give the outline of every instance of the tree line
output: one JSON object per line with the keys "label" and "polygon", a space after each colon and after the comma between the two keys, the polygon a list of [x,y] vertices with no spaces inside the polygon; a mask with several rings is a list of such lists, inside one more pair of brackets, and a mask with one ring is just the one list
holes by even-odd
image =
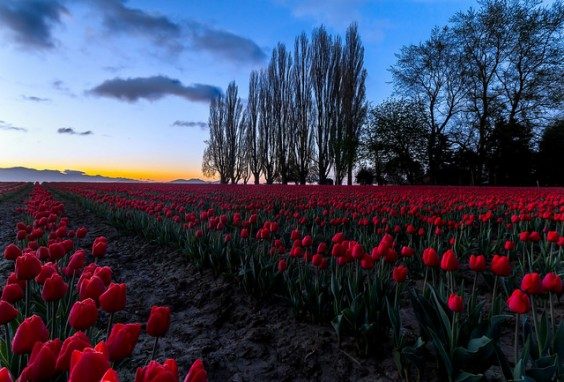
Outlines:
{"label": "tree line", "polygon": [[357,162],[360,129],[364,122],[367,111],[365,91],[366,70],[364,66],[364,49],[355,23],[347,29],[345,39],[329,34],[323,26],[314,30],[310,39],[305,33],[297,36],[292,52],[282,42],[277,45],[266,68],[251,72],[249,80],[249,90],[245,107],[240,98],[237,85],[232,81],[227,88],[226,94],[211,101],[209,122],[210,136],[204,153],[203,164],[204,175],[209,176],[219,175],[221,183],[247,182],[252,176],[256,185],[262,176],[267,184],[296,182],[302,184],[313,182],[324,184],[331,182],[330,173],[334,174],[335,183],[341,184],[346,179],[348,184],[353,184],[353,171]]}
{"label": "tree line", "polygon": [[222,183],[265,179],[266,183],[310,182],[342,184],[345,179],[351,185],[355,169],[358,183],[503,184],[564,184],[560,171],[553,171],[564,159],[562,109],[564,82],[564,61],[562,32],[564,8],[561,0],[547,6],[536,0],[487,0],[479,3],[479,8],[457,13],[446,26],[433,28],[428,40],[402,47],[391,70],[395,96],[376,105],[366,103],[365,86],[364,49],[355,23],[348,27],[344,41],[338,36],[332,36],[322,27],[315,29],[310,38],[305,34],[297,36],[292,53],[282,44],[278,44],[267,67],[250,73],[248,98],[244,106],[235,83],[229,85],[225,94],[210,103],[210,135],[204,155],[203,168],[205,176],[219,175]]}

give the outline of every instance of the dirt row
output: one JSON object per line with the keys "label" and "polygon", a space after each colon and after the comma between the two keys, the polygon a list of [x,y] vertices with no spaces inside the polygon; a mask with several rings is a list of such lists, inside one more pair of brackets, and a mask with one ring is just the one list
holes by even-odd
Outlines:
{"label": "dirt row", "polygon": [[[201,272],[187,262],[178,250],[155,245],[132,233],[119,231],[104,220],[85,210],[73,201],[63,200],[72,227],[87,226],[89,231],[84,244],[89,245],[95,237],[102,235],[108,237],[109,245],[107,255],[99,264],[112,266],[115,281],[126,283],[128,288],[126,310],[116,315],[113,320],[127,322],[146,322],[151,305],[167,305],[172,308],[173,314],[170,332],[159,342],[158,357],[161,361],[168,357],[177,359],[182,376],[197,357],[203,359],[211,381],[389,381],[398,379],[390,353],[382,360],[358,358],[354,346],[345,344],[339,349],[331,327],[299,322],[294,319],[288,306],[278,303],[259,303],[247,295],[231,282],[220,277],[216,278],[208,271]],[[0,249],[13,240],[15,223],[23,217],[13,211],[24,203],[22,199],[0,203]],[[131,360],[119,368],[124,381],[133,380],[133,370],[145,363],[152,349],[152,339],[145,335],[141,337]],[[2,280],[14,266],[2,259]],[[104,327],[104,316],[99,327]]]}

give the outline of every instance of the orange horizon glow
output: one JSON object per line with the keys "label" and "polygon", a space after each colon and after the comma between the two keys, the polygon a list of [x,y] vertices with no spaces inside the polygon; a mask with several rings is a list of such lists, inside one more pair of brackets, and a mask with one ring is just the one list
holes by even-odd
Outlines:
{"label": "orange horizon glow", "polygon": [[113,178],[126,178],[134,180],[161,182],[167,182],[179,179],[189,179],[198,178],[204,180],[214,180],[209,178],[205,178],[200,171],[193,169],[171,168],[165,170],[148,166],[144,168],[125,167],[119,169],[103,166],[71,166],[51,165],[47,166],[27,164],[7,164],[1,163],[0,168],[23,167],[41,171],[42,170],[51,170],[63,172],[67,170],[84,172],[88,176],[101,176]]}

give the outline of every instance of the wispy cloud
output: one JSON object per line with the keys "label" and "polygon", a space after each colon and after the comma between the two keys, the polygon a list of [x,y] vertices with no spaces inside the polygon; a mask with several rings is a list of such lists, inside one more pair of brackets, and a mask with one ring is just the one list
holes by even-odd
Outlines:
{"label": "wispy cloud", "polygon": [[73,129],[74,128],[66,127],[62,127],[64,128],[60,128],[56,131],[60,134],[76,135],[85,136],[93,135],[93,132],[89,130],[87,131],[80,132]]}
{"label": "wispy cloud", "polygon": [[48,98],[44,98],[35,96],[31,96],[23,95],[21,96],[23,100],[35,102],[41,103],[42,102],[48,102],[51,100]]}
{"label": "wispy cloud", "polygon": [[11,38],[19,45],[25,48],[46,49],[53,48],[55,44],[51,31],[53,27],[61,22],[61,16],[69,11],[59,1],[53,0],[46,1],[38,0],[3,0],[0,4],[0,29],[7,30]]}
{"label": "wispy cloud", "polygon": [[222,92],[220,88],[211,85],[201,84],[195,84],[187,86],[183,85],[181,81],[163,76],[154,76],[150,77],[143,77],[123,79],[119,78],[108,80],[88,91],[87,94],[99,96],[116,98],[123,101],[135,102],[142,98],[147,100],[154,101],[169,95],[179,96],[191,101],[204,102],[208,102],[215,97],[219,96]]}
{"label": "wispy cloud", "polygon": [[70,97],[71,97],[75,98],[76,96],[66,85],[62,80],[54,80],[52,84],[53,88]]}
{"label": "wispy cloud", "polygon": [[176,120],[172,125],[172,126],[185,127],[198,127],[202,130],[206,130],[208,128],[208,124],[204,122],[198,121],[188,121]]}
{"label": "wispy cloud", "polygon": [[1,121],[0,119],[0,130],[11,131],[23,132],[27,132],[28,130],[27,128],[19,127],[14,126],[4,121]]}

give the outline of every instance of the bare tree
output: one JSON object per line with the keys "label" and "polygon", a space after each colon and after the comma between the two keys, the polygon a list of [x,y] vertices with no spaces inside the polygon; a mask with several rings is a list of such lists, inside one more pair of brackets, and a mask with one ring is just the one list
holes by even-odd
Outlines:
{"label": "bare tree", "polygon": [[332,39],[323,26],[313,30],[312,43],[312,57],[311,72],[316,115],[315,137],[316,149],[316,155],[314,159],[318,174],[318,180],[320,184],[325,184],[327,180],[332,164],[332,158],[330,150],[330,123],[331,79],[331,73],[332,59],[331,55]]}
{"label": "bare tree", "polygon": [[228,138],[224,131],[226,114],[225,109],[225,103],[222,95],[211,100],[210,107],[209,120],[210,138],[205,142],[207,146],[204,152],[202,168],[203,174],[208,177],[213,177],[218,172],[221,184],[227,184],[230,178],[229,147],[227,144]]}
{"label": "bare tree", "polygon": [[273,110],[273,93],[267,70],[261,70],[260,75],[259,90],[259,108],[260,112],[259,125],[259,137],[262,169],[263,169],[265,179],[267,184],[272,184],[277,175],[276,170],[276,135],[275,122]]}
{"label": "bare tree", "polygon": [[306,34],[303,33],[296,38],[294,46],[294,64],[292,68],[293,94],[293,124],[295,128],[294,136],[295,135],[293,155],[298,179],[300,184],[305,184],[309,173],[314,150],[313,143],[314,136],[313,125],[314,119],[312,93],[312,82],[310,69],[311,65],[311,48]]}
{"label": "bare tree", "polygon": [[428,40],[420,44],[403,47],[397,57],[397,64],[390,69],[393,76],[395,92],[415,102],[422,112],[428,130],[426,150],[427,155],[428,171],[432,183],[437,183],[437,174],[444,155],[440,148],[440,142],[445,135],[454,116],[462,110],[466,93],[466,79],[461,70],[463,62],[463,55],[454,42],[453,35],[447,27],[440,29],[434,28]]}
{"label": "bare tree", "polygon": [[254,184],[259,184],[260,175],[262,171],[262,162],[260,144],[259,119],[260,111],[260,82],[259,73],[256,71],[252,71],[249,80],[249,90],[246,109],[246,116],[245,120],[247,125],[246,129],[247,135],[246,146],[249,165],[249,169],[254,178]]}
{"label": "bare tree", "polygon": [[282,184],[287,184],[289,172],[289,163],[290,149],[292,145],[291,117],[292,113],[291,106],[291,81],[290,77],[292,61],[291,56],[284,44],[279,43],[273,51],[270,63],[268,69],[269,81],[272,91],[272,107],[274,127],[276,131],[276,161],[277,171],[281,178]]}
{"label": "bare tree", "polygon": [[367,75],[366,69],[364,69],[364,48],[361,41],[356,23],[352,23],[347,30],[345,45],[341,60],[341,110],[342,116],[340,122],[344,127],[343,154],[347,170],[347,184],[352,186],[353,176],[353,170],[357,157],[360,129],[365,119],[366,115],[367,107],[365,99],[366,93],[365,83]]}

